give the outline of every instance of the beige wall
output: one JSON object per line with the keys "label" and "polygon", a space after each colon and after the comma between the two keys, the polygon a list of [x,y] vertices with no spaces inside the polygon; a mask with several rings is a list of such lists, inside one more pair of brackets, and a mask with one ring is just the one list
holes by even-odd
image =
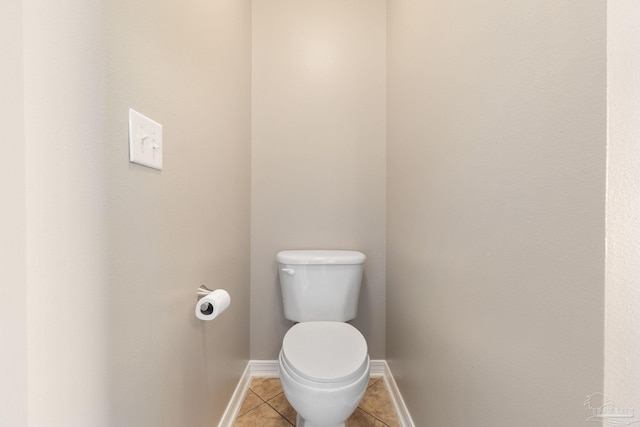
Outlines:
{"label": "beige wall", "polygon": [[605,391],[608,398],[625,408],[640,408],[640,364],[638,358],[640,351],[640,332],[638,326],[640,314],[640,275],[638,238],[640,232],[640,149],[637,138],[640,133],[640,118],[638,114],[640,95],[640,51],[636,42],[640,37],[640,5],[634,0],[607,2],[608,20],[607,28],[609,131],[608,147],[607,238],[605,349]]}
{"label": "beige wall", "polygon": [[106,240],[105,170],[103,152],[108,140],[105,134],[104,84],[105,43],[101,35],[104,27],[101,0],[61,4],[34,0],[24,2],[24,83],[26,154],[28,325],[28,369],[29,425],[109,426],[109,407],[108,390],[110,349],[108,344],[109,306],[106,297],[109,287]]}
{"label": "beige wall", "polygon": [[591,425],[584,420],[591,414],[581,405],[587,394],[603,390],[604,219],[606,120],[605,39],[606,5],[599,1],[548,1],[455,3],[415,0],[389,1],[388,136],[387,357],[416,425],[532,427],[544,425],[565,426]]}
{"label": "beige wall", "polygon": [[[249,353],[250,3],[233,0],[171,2],[137,1],[119,2],[98,0],[55,3],[32,0],[24,2],[27,233],[29,386],[29,425],[100,426],[209,426],[217,423],[245,366]],[[127,110],[130,106],[164,124],[164,170],[159,172],[128,163]],[[232,307],[214,322],[202,323],[194,317],[195,292],[200,284],[228,289],[232,297]]]}
{"label": "beige wall", "polygon": [[277,251],[285,249],[322,248],[355,249],[366,253],[365,279],[357,318],[353,323],[366,335],[372,358],[384,358],[385,327],[384,250],[385,228],[385,2],[381,0],[311,0],[302,2],[293,0],[254,0],[253,5],[252,169],[251,355],[255,359],[276,359],[283,335],[291,325],[283,316],[275,258]]}
{"label": "beige wall", "polygon": [[0,163],[0,269],[0,379],[0,426],[25,427],[27,420],[27,366],[26,361],[27,349],[26,340],[27,316],[26,265],[25,242],[26,235],[24,122],[23,113],[22,4],[21,0],[7,0],[0,3],[0,75],[0,128],[2,132],[0,143],[1,150]]}

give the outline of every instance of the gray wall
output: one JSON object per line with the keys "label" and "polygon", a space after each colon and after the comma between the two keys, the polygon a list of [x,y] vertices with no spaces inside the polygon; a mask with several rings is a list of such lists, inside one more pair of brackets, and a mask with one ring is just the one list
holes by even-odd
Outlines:
{"label": "gray wall", "polygon": [[252,152],[251,349],[252,359],[276,359],[285,331],[293,324],[284,319],[275,260],[277,252],[284,249],[355,249],[366,253],[365,278],[362,288],[358,315],[354,323],[366,336],[372,358],[383,358],[385,341],[385,110],[385,59],[385,0],[357,0],[255,0],[253,4]]}
{"label": "gray wall", "polygon": [[[172,2],[141,0],[123,2],[102,0],[53,2],[36,0],[23,3],[26,158],[26,256],[28,317],[29,425],[79,426],[210,426],[218,422],[249,356],[250,59],[250,1],[227,0]],[[164,124],[164,171],[156,171],[128,163],[127,110],[130,106]],[[232,297],[232,307],[214,322],[202,323],[194,317],[195,292],[200,284],[228,289]]]}
{"label": "gray wall", "polygon": [[605,50],[606,4],[600,1],[448,2],[401,0],[389,2],[388,133],[387,358],[417,426],[585,426],[589,412],[582,405],[586,395],[603,389],[604,210],[606,147],[606,59]]}
{"label": "gray wall", "polygon": [[[101,426],[202,426],[216,424],[249,357],[274,359],[289,323],[283,319],[273,256],[282,248],[331,247],[360,249],[369,255],[357,326],[366,334],[374,358],[387,357],[417,425],[492,426],[583,425],[588,414],[582,406],[585,395],[603,390],[604,195],[605,189],[605,5],[598,2],[442,3],[408,0],[390,2],[385,36],[385,1],[254,1],[253,79],[251,83],[250,1],[169,2],[92,0],[57,3],[36,0],[3,3],[0,10],[3,73],[1,115],[4,134],[1,193],[9,208],[2,210],[1,324],[0,337],[12,351],[2,352],[1,423],[26,427],[27,401],[30,425]],[[165,131],[165,170],[157,172],[127,163],[126,108],[133,107],[163,123]],[[194,291],[201,284],[229,289],[233,306],[216,321],[204,324],[193,318]],[[384,90],[388,63],[388,103]],[[385,255],[385,205],[388,217]]]}
{"label": "gray wall", "polygon": [[[211,426],[219,419],[245,367],[249,352],[250,102],[250,2],[234,0],[163,2],[141,0],[107,3],[109,54],[108,80],[110,84],[107,211],[110,284],[109,297],[113,315],[110,339],[112,362],[117,367],[111,382],[114,424],[133,426]],[[129,106],[164,124],[164,169],[160,172],[127,163],[127,110]],[[202,322],[194,317],[195,291],[201,285],[229,290],[233,305],[213,322]]]}

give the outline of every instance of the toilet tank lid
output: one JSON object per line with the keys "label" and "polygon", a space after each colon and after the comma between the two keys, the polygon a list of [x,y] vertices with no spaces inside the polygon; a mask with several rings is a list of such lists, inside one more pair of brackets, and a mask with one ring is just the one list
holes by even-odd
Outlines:
{"label": "toilet tank lid", "polygon": [[278,253],[276,258],[279,263],[284,264],[301,264],[305,265],[312,264],[363,264],[366,258],[365,254],[357,251],[341,250],[286,250]]}

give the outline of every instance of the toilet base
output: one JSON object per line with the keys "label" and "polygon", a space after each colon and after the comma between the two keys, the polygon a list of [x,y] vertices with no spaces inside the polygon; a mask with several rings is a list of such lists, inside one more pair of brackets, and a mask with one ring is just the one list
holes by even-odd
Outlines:
{"label": "toilet base", "polygon": [[331,425],[321,425],[313,424],[304,420],[298,413],[296,421],[296,427],[345,427],[348,425],[345,423],[343,423]]}
{"label": "toilet base", "polygon": [[290,405],[297,413],[296,427],[346,427],[348,423],[348,418],[354,413],[365,394],[369,380],[370,368],[369,356],[366,357],[366,368],[360,377],[346,385],[341,384],[330,387],[322,383],[316,383],[306,384],[307,380],[301,377],[296,377],[295,371],[290,370],[281,350],[279,360],[280,379],[284,394]]}

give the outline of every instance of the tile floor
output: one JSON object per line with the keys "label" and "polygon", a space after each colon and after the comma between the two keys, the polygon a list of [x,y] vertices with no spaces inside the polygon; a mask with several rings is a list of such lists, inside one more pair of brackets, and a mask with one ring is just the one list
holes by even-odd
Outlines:
{"label": "tile floor", "polygon": [[[296,418],[296,412],[289,404],[284,395],[278,378],[253,378],[233,426],[234,427],[288,427],[295,426]],[[382,378],[371,378],[365,396],[357,409],[348,421],[348,427],[401,427]]]}

